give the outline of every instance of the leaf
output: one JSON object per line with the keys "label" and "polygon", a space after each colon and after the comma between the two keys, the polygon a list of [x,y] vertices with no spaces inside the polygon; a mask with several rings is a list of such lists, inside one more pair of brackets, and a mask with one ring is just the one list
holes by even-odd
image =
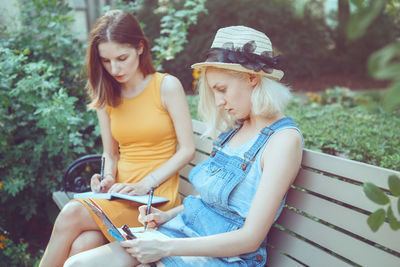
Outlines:
{"label": "leaf", "polygon": [[364,35],[367,28],[376,18],[385,6],[385,0],[375,0],[370,2],[369,6],[364,7],[360,4],[357,9],[356,13],[352,15],[348,24],[347,29],[347,35],[350,40],[354,40]]}
{"label": "leaf", "polygon": [[397,202],[398,213],[400,214],[400,197]]}
{"label": "leaf", "polygon": [[400,80],[396,82],[393,82],[390,86],[386,91],[383,99],[383,103],[382,104],[385,109],[385,110],[389,111],[389,112],[394,110],[396,107],[400,106]]}
{"label": "leaf", "polygon": [[390,205],[387,210],[387,214],[388,220],[389,223],[391,228],[395,231],[399,229],[400,229],[400,221],[397,220],[393,213],[392,208]]}
{"label": "leaf", "polygon": [[400,61],[395,61],[396,58],[400,56],[400,41],[396,41],[387,45],[381,49],[375,52],[369,57],[368,61],[368,65],[367,65],[369,73],[376,79],[384,80],[397,78],[400,71]]}
{"label": "leaf", "polygon": [[388,204],[390,201],[388,197],[382,190],[372,183],[366,182],[365,184],[364,182],[363,188],[364,192],[369,199],[374,202],[378,204],[383,205]]}
{"label": "leaf", "polygon": [[390,191],[394,196],[399,197],[400,197],[400,178],[395,175],[390,175],[388,179],[388,182]]}
{"label": "leaf", "polygon": [[377,210],[368,217],[367,222],[369,226],[373,232],[376,232],[379,228],[384,222],[385,218],[385,210],[381,208]]}

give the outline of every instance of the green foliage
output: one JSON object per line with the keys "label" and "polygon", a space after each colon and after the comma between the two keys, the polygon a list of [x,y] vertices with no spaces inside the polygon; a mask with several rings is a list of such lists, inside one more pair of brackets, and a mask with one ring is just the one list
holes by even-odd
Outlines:
{"label": "green foliage", "polygon": [[[301,100],[294,101],[287,109],[286,114],[294,119],[298,124],[304,136],[305,147],[314,150],[334,155],[346,157],[353,160],[361,161],[366,163],[391,169],[400,170],[398,163],[400,160],[400,156],[397,151],[400,144],[400,140],[398,139],[400,126],[400,118],[399,114],[395,112],[391,113],[385,111],[378,105],[372,101],[372,96],[366,96],[362,94],[353,92],[349,94],[342,95],[343,90],[327,90],[327,96],[321,95],[322,103],[308,102],[302,105]],[[338,96],[333,97],[334,93]]]}
{"label": "green foliage", "polygon": [[[9,232],[9,240],[18,240],[23,237],[32,237],[32,233],[36,231],[38,236],[34,239],[27,240],[31,245],[31,249],[35,250],[46,236],[36,229],[25,226],[34,222],[42,229],[51,223],[48,217],[51,207],[49,203],[51,192],[60,187],[61,178],[64,168],[78,156],[93,152],[98,133],[94,131],[95,114],[86,112],[83,84],[79,77],[83,61],[83,47],[70,33],[72,18],[69,14],[70,8],[62,1],[51,0],[43,1],[32,1],[20,0],[22,24],[17,30],[4,30],[0,36],[0,177],[2,183],[0,198],[0,226]],[[25,249],[24,245],[16,245],[15,249]],[[11,256],[10,266],[18,258]],[[20,266],[24,266],[25,260],[21,257]]]}
{"label": "green foliage", "polygon": [[198,119],[197,112],[198,102],[199,98],[198,95],[188,95],[187,98],[188,103],[192,119]]}
{"label": "green foliage", "polygon": [[368,217],[367,222],[373,232],[376,232],[383,223],[384,223],[385,219],[385,210],[383,209],[378,209]]}
{"label": "green foliage", "polygon": [[[399,59],[400,51],[400,42],[397,40],[387,45],[383,48],[373,53],[370,57],[368,63],[368,69],[372,77],[376,79],[391,80],[392,82],[386,93],[383,103],[387,111],[400,110],[400,77],[399,79],[400,67]],[[388,10],[389,15],[393,12],[398,15],[400,8],[398,0],[378,0],[374,1],[354,0],[352,1],[357,7],[356,11],[352,16],[348,25],[347,35],[350,40],[354,40],[364,35],[366,30],[386,6]],[[377,231],[382,224],[385,217],[385,211],[380,209],[369,216],[367,222],[373,232]],[[393,230],[400,230],[400,222],[394,216],[391,204],[387,207],[387,218],[390,225]],[[400,182],[397,176],[390,176],[389,181],[390,191],[397,196]],[[369,198],[380,205],[382,202],[378,201],[367,194],[375,185],[367,183],[364,187],[364,191]],[[398,209],[400,212],[400,197],[398,200]],[[398,134],[393,137],[398,139]]]}
{"label": "green foliage", "polygon": [[377,17],[384,7],[385,5],[385,0],[366,1],[354,0],[349,0],[356,5],[357,9],[351,17],[349,22],[347,26],[347,35],[350,40],[354,40],[364,35],[367,29],[371,24]]}
{"label": "green foliage", "polygon": [[4,243],[4,248],[0,254],[0,266],[15,267],[31,267],[39,265],[40,258],[32,256],[28,251],[29,247],[28,243],[21,239],[18,243],[16,243],[10,239],[6,239]]}
{"label": "green foliage", "polygon": [[[0,166],[0,229],[5,229],[8,233],[8,250],[0,250],[0,262],[8,266],[33,266],[35,260],[28,253],[37,254],[38,249],[42,249],[47,241],[52,217],[54,218],[54,205],[50,200],[52,191],[60,188],[61,177],[66,166],[79,156],[90,153],[98,153],[100,141],[95,113],[86,111],[86,95],[83,89],[85,80],[80,77],[84,56],[84,47],[71,33],[71,24],[73,19],[66,1],[48,0],[19,0],[21,21],[21,27],[11,30],[1,25],[0,38],[0,155],[1,159]],[[175,37],[184,38],[187,27],[196,21],[196,14],[204,9],[203,0],[187,1],[184,11],[173,15],[184,21],[175,28],[168,28],[174,26],[169,22],[165,22],[165,37],[174,41],[167,43],[174,46],[175,51],[159,51],[159,55],[174,55],[183,43]],[[144,1],[127,2],[119,0],[113,8],[124,8],[134,13],[140,6],[143,10]],[[24,242],[17,243],[22,237],[26,238]]]}
{"label": "green foliage", "polygon": [[330,32],[322,17],[314,16],[312,11],[313,7],[305,7],[306,12],[303,17],[296,17],[295,1],[287,0],[276,1],[253,0],[222,0],[220,1],[207,1],[205,5],[210,14],[199,14],[197,25],[193,25],[188,29],[187,42],[184,46],[184,51],[176,55],[174,60],[164,62],[163,66],[166,72],[176,75],[182,82],[187,91],[192,87],[192,72],[189,66],[196,62],[203,61],[217,30],[222,27],[237,25],[245,25],[266,33],[271,40],[277,53],[283,55],[285,74],[285,80],[291,80],[306,76],[316,76],[331,69],[332,64],[327,64],[329,54],[326,49],[332,44],[326,34]]}
{"label": "green foliage", "polygon": [[[386,217],[391,228],[395,231],[400,229],[400,221],[395,216],[393,212],[392,205],[388,196],[378,187],[372,183],[366,182],[368,183],[364,183],[363,188],[365,194],[370,200],[379,205],[387,206],[386,213],[384,207],[377,210],[368,217],[367,222],[373,232],[375,232],[381,227],[385,220]],[[393,196],[397,197],[397,209],[400,214],[400,178],[395,175],[389,175],[388,181],[390,192]]]}
{"label": "green foliage", "polygon": [[389,110],[400,109],[400,75],[399,77],[400,69],[400,41],[392,43],[377,51],[371,55],[368,64],[368,68],[370,73],[375,79],[384,80],[391,80],[392,82],[387,90],[384,100],[384,106]]}
{"label": "green foliage", "polygon": [[[391,175],[390,177],[389,175],[388,181],[389,189],[392,194],[397,197],[400,197],[400,179],[398,179],[395,175]],[[400,209],[400,206],[399,207]]]}
{"label": "green foliage", "polygon": [[114,3],[111,5],[107,5],[103,8],[102,13],[103,13],[112,9],[121,9],[126,10],[132,14],[134,14],[138,8],[139,6],[143,4],[144,0],[140,0],[130,1],[126,2],[122,0],[117,0],[112,2]]}
{"label": "green foliage", "polygon": [[175,55],[182,51],[185,43],[187,43],[187,31],[190,26],[197,23],[197,18],[200,13],[207,13],[205,6],[206,0],[188,0],[184,2],[183,8],[176,10],[172,5],[168,6],[167,13],[161,20],[161,30],[160,32],[161,36],[154,40],[156,44],[151,48],[155,55],[155,64],[156,68],[160,69],[162,61],[174,59]]}
{"label": "green foliage", "polygon": [[[400,34],[399,26],[395,18],[386,12],[379,12],[375,18],[365,31],[364,35],[358,39],[350,42],[343,37],[343,48],[339,47],[337,43],[339,32],[345,32],[347,20],[343,25],[343,30],[339,27],[332,27],[326,23],[327,19],[324,8],[324,1],[314,0],[303,0],[299,1],[287,0],[275,0],[271,1],[257,0],[222,0],[218,1],[207,1],[205,6],[209,13],[199,15],[197,24],[192,26],[188,29],[187,42],[184,46],[184,52],[176,54],[174,60],[164,62],[163,66],[166,72],[176,75],[182,82],[188,93],[192,83],[191,70],[187,67],[194,63],[203,61],[217,30],[221,27],[236,25],[243,25],[255,28],[267,34],[273,43],[275,51],[283,56],[283,66],[285,71],[284,82],[305,79],[333,74],[351,75],[360,78],[368,78],[366,64],[370,54],[395,40]],[[333,13],[331,18],[337,22],[339,14]]]}
{"label": "green foliage", "polygon": [[[387,91],[384,101],[384,107],[388,110],[393,110],[400,107],[400,77],[399,79],[400,67],[399,59],[400,51],[400,42],[397,40],[385,45],[385,46],[372,54],[368,61],[368,70],[371,76],[380,80],[391,80],[392,82]],[[352,2],[357,6],[356,10],[349,20],[347,35],[350,40],[355,40],[362,37],[371,26],[372,23],[377,20],[384,9],[387,9],[388,16],[397,17],[400,7],[398,0],[378,0],[374,1],[354,0]],[[369,35],[366,39],[367,38],[371,39]],[[383,32],[380,28],[379,31]],[[399,30],[397,29],[397,35]]]}
{"label": "green foliage", "polygon": [[381,190],[377,186],[372,183],[365,183],[364,186],[364,192],[369,199],[376,203],[381,205],[385,205],[389,203],[390,201],[390,200],[385,193]]}

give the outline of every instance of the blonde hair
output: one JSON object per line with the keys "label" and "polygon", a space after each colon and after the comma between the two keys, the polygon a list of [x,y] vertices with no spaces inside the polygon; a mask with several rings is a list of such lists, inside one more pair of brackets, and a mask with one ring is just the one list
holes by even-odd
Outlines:
{"label": "blonde hair", "polygon": [[[238,122],[223,110],[216,107],[214,96],[208,85],[205,74],[208,68],[214,68],[212,67],[202,67],[198,85],[199,95],[199,100],[198,111],[200,119],[206,123],[206,130],[203,135],[216,139],[218,132],[224,132],[237,126]],[[270,79],[260,75],[260,81],[254,88],[251,96],[252,112],[254,115],[258,115],[269,118],[284,110],[291,98],[290,88],[276,81]],[[240,79],[244,79],[248,77],[248,73],[218,68],[221,71]]]}

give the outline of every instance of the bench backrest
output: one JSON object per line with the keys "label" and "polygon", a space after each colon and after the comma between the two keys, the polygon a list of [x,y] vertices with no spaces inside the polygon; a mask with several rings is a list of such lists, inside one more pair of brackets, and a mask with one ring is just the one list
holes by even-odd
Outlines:
{"label": "bench backrest", "polygon": [[[367,199],[362,190],[362,183],[371,182],[384,189],[388,190],[387,177],[391,174],[400,174],[394,171],[305,149],[303,153],[302,165],[293,187],[288,191],[287,204],[277,222],[270,230],[268,242],[268,266],[327,266],[400,266],[400,231],[393,232],[386,222],[376,233],[372,232],[366,223],[368,215],[378,209],[377,205]],[[192,186],[187,180],[188,175],[192,167],[207,158],[212,148],[212,140],[200,138],[205,128],[203,123],[193,120],[193,125],[196,144],[196,155],[192,162],[180,172],[181,180],[179,192],[184,196],[196,193]]]}

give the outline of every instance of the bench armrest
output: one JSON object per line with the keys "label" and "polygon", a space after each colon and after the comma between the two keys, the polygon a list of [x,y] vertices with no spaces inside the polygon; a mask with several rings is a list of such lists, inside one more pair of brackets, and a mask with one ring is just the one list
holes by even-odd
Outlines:
{"label": "bench armrest", "polygon": [[62,190],[69,192],[85,192],[90,190],[90,179],[93,173],[94,173],[100,169],[101,159],[101,154],[89,154],[91,155],[86,155],[79,158],[72,162],[66,169],[63,176]]}

